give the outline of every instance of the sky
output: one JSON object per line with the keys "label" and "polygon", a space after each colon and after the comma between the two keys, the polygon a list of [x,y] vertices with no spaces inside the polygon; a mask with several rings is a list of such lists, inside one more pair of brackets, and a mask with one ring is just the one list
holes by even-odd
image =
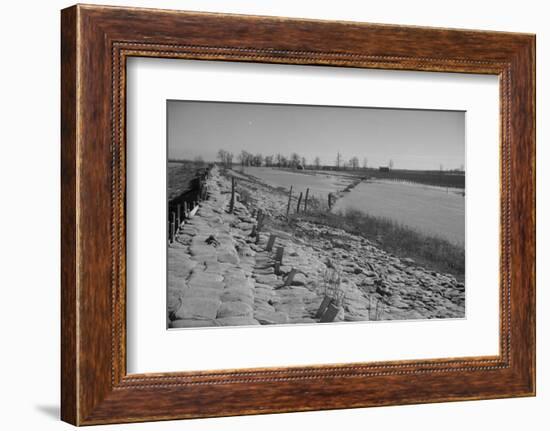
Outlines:
{"label": "sky", "polygon": [[238,103],[179,101],[167,101],[168,159],[193,159],[200,156],[206,161],[216,160],[218,150],[223,149],[235,154],[234,162],[237,163],[237,156],[243,149],[254,154],[273,155],[280,153],[287,157],[295,151],[309,163],[319,156],[322,165],[334,165],[338,151],[346,161],[357,156],[362,167],[365,157],[369,167],[387,166],[391,158],[396,169],[441,169],[454,169],[463,167],[465,163],[465,113],[461,111],[443,111],[340,107]]}

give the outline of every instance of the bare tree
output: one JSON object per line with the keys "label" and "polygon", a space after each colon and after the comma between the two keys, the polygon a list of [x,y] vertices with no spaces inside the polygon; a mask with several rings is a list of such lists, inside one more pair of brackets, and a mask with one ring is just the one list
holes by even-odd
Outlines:
{"label": "bare tree", "polygon": [[363,160],[363,168],[366,169],[367,169],[368,165],[368,158],[365,157]]}
{"label": "bare tree", "polygon": [[264,159],[262,155],[263,154],[258,153],[252,157],[252,165],[254,166],[258,166],[258,167],[262,165]]}
{"label": "bare tree", "polygon": [[388,165],[389,169],[393,169],[394,165],[394,163],[393,159],[390,159]]}
{"label": "bare tree", "polygon": [[317,170],[321,169],[320,168],[320,166],[321,162],[319,157],[317,155],[314,160],[314,164]]}
{"label": "bare tree", "polygon": [[305,170],[306,167],[306,163],[307,161],[305,157],[302,157],[301,162],[302,165]]}
{"label": "bare tree", "polygon": [[281,158],[280,165],[284,167],[287,167],[289,165],[289,161],[285,156],[281,156]]}
{"label": "bare tree", "polygon": [[246,162],[246,151],[242,150],[240,154],[239,152],[238,159],[240,162],[242,167],[244,167]]}
{"label": "bare tree", "polygon": [[295,153],[292,153],[290,159],[292,168],[293,167],[297,167],[297,166],[300,162],[300,158],[299,154]]}
{"label": "bare tree", "polygon": [[351,168],[355,170],[356,169],[359,167],[359,161],[358,157],[354,156],[349,160],[349,164]]}
{"label": "bare tree", "polygon": [[239,160],[242,166],[250,166],[252,161],[252,154],[246,151],[247,150],[242,150],[240,154],[239,155]]}
{"label": "bare tree", "polygon": [[340,168],[342,161],[342,155],[339,151],[337,154],[336,161],[336,165],[337,169],[341,169]]}
{"label": "bare tree", "polygon": [[220,149],[217,154],[217,158],[220,159],[220,164],[225,167],[227,168],[231,168],[232,167],[233,157],[233,153],[231,153],[225,150],[221,149]]}
{"label": "bare tree", "polygon": [[225,165],[226,161],[226,156],[227,152],[225,150],[221,149],[220,149],[217,154],[217,158],[219,158],[222,165]]}
{"label": "bare tree", "polygon": [[268,168],[269,167],[273,165],[273,155],[268,155],[264,157],[265,164]]}

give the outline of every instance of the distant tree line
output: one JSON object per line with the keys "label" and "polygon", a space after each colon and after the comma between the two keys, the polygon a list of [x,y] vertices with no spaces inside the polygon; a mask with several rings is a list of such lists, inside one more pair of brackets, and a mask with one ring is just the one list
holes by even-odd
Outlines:
{"label": "distant tree line", "polygon": [[220,162],[224,167],[231,168],[233,164],[233,159],[234,155],[226,150],[220,149],[218,152],[217,156],[220,161]]}
{"label": "distant tree line", "polygon": [[[354,156],[347,160],[343,156],[341,152],[337,152],[333,164],[322,164],[320,156],[316,156],[310,161],[296,152],[286,155],[279,153],[271,155],[264,155],[260,153],[254,154],[243,149],[236,157],[237,162],[243,167],[259,167],[263,166],[268,167],[288,168],[301,169],[306,169],[351,170],[369,169],[368,160],[367,156],[362,158],[362,164],[358,156]],[[229,168],[233,166],[234,160],[234,154],[221,148],[216,155],[221,165]],[[389,159],[386,165],[379,167],[387,171],[394,170],[394,163],[393,159]],[[464,168],[462,165],[459,169],[447,170],[454,172],[464,172]],[[441,163],[440,171],[444,170]]]}
{"label": "distant tree line", "polygon": [[[344,160],[340,152],[337,153],[336,159],[334,165],[323,165],[319,156],[314,157],[309,164],[307,159],[296,152],[286,155],[279,153],[271,155],[264,155],[260,153],[254,154],[243,149],[236,157],[237,162],[244,167],[252,166],[257,167],[265,166],[266,167],[317,169],[327,168],[334,169],[360,169],[360,160],[356,155],[347,161]],[[226,167],[232,166],[234,162],[234,154],[221,148],[217,154],[217,158],[220,164]],[[368,159],[364,158],[362,167],[366,169],[368,166]]]}

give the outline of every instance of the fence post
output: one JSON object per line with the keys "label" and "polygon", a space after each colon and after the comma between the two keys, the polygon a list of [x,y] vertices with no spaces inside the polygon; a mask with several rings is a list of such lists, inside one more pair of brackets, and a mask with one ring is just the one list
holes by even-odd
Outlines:
{"label": "fence post", "polygon": [[341,307],[337,306],[334,302],[330,302],[328,306],[323,314],[320,319],[320,323],[326,323],[333,322],[334,320],[338,315],[340,311]]}
{"label": "fence post", "polygon": [[275,274],[278,275],[280,274],[280,266],[282,266],[282,263],[284,251],[284,247],[278,247],[276,252],[275,261]]}
{"label": "fence post", "polygon": [[329,211],[331,210],[332,206],[332,201],[331,199],[332,195],[330,192],[328,195],[328,203]]}
{"label": "fence post", "polygon": [[188,213],[187,202],[184,202],[183,205],[184,214],[184,218],[187,219],[188,217]]}
{"label": "fence post", "polygon": [[332,300],[332,298],[328,296],[325,296],[318,309],[315,315],[315,318],[320,318],[325,312]]}
{"label": "fence post", "polygon": [[288,274],[285,280],[284,284],[285,286],[289,286],[291,285],[295,275],[296,275],[297,271],[295,268],[292,268],[292,269]]}
{"label": "fence post", "polygon": [[259,241],[260,237],[260,232],[263,226],[264,216],[262,209],[258,209],[257,216],[257,222],[255,226],[255,227],[256,245]]}
{"label": "fence post", "polygon": [[287,208],[286,214],[287,220],[288,218],[290,209],[292,194],[293,186],[291,186],[289,193]]}
{"label": "fence post", "polygon": [[282,264],[283,262],[284,247],[280,246],[278,247],[277,248],[276,253],[275,260]]}
{"label": "fence post", "polygon": [[174,237],[177,232],[176,215],[176,213],[175,212],[171,212],[171,220],[174,227],[173,230]]}
{"label": "fence post", "polygon": [[296,211],[297,215],[298,214],[300,209],[300,205],[302,200],[303,193],[301,191],[298,199],[298,201]]}
{"label": "fence post", "polygon": [[271,252],[274,245],[276,239],[276,235],[272,234],[271,234],[267,243],[266,250],[266,251]]}
{"label": "fence post", "polygon": [[174,242],[175,232],[175,214],[176,213],[172,212],[170,214],[170,243],[172,243]]}
{"label": "fence post", "polygon": [[234,208],[235,196],[235,177],[232,176],[231,183],[231,194],[230,207],[229,212],[232,213],[233,213]]}
{"label": "fence post", "polygon": [[169,243],[172,244],[173,242],[173,226],[171,222],[168,223],[169,227]]}
{"label": "fence post", "polygon": [[309,194],[309,188],[307,188],[305,196],[304,207],[304,213],[307,213],[308,198]]}
{"label": "fence post", "polygon": [[177,204],[177,223],[178,229],[181,224],[181,204]]}

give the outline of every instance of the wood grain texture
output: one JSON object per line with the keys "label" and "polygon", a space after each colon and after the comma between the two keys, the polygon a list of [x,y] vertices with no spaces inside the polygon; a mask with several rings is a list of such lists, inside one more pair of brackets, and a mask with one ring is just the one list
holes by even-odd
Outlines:
{"label": "wood grain texture", "polygon": [[[535,188],[534,98],[535,40],[533,35],[320,21],[93,6],[76,6],[62,11],[62,419],[77,425],[89,424],[358,407],[533,395],[535,390]],[[125,192],[125,142],[126,58],[140,56],[210,60],[494,74],[500,76],[501,134],[501,349],[498,357],[474,358],[446,358],[432,360],[257,369],[126,375],[125,339]]]}
{"label": "wood grain texture", "polygon": [[77,422],[77,349],[77,310],[76,287],[76,215],[77,211],[76,198],[76,75],[77,58],[76,39],[77,30],[76,9],[72,8],[62,14],[61,29],[61,182],[61,253],[62,257],[61,276],[62,289],[61,294],[61,312],[62,316],[61,335],[61,417],[65,420],[72,423]]}

